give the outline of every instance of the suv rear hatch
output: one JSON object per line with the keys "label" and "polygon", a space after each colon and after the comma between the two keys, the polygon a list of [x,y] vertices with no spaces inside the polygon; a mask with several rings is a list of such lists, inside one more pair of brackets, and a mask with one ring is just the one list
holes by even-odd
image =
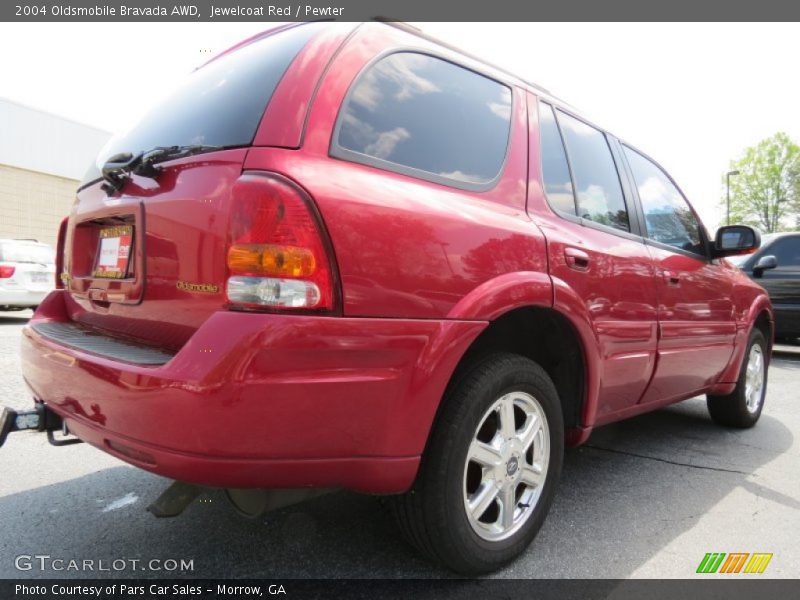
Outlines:
{"label": "suv rear hatch", "polygon": [[[229,213],[233,186],[242,173],[242,166],[273,92],[294,58],[318,30],[320,24],[287,27],[232,48],[192,73],[185,82],[131,130],[110,140],[83,182],[68,222],[65,240],[62,280],[69,293],[66,307],[73,321],[117,336],[177,351],[210,314],[224,306]],[[155,151],[159,158],[152,168],[101,179],[101,167],[124,158],[135,161]]]}

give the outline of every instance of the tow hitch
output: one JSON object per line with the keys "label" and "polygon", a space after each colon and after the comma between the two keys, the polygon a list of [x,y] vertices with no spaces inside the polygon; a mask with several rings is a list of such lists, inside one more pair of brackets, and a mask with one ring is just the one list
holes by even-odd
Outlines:
{"label": "tow hitch", "polygon": [[0,448],[5,442],[10,433],[29,430],[41,432],[46,432],[49,443],[55,446],[63,446],[82,442],[79,438],[55,439],[54,431],[61,430],[64,435],[69,435],[68,431],[60,416],[48,409],[44,403],[38,402],[33,410],[21,411],[16,411],[7,407],[0,407]]}

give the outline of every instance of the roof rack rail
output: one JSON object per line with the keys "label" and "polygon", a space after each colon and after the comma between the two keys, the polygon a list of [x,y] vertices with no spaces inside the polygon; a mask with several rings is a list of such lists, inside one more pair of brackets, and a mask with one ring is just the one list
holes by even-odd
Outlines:
{"label": "roof rack rail", "polygon": [[449,43],[441,40],[424,32],[419,28],[402,21],[397,20],[389,17],[377,16],[374,20],[396,28],[463,55],[471,59],[481,63],[499,72],[501,72],[535,89],[552,97],[556,97],[550,91],[542,86],[525,79],[500,66],[491,63],[471,53]]}

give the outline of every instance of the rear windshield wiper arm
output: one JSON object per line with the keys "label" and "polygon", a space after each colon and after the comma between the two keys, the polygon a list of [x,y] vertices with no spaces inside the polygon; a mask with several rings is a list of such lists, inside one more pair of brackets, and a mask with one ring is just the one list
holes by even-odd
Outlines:
{"label": "rear windshield wiper arm", "polygon": [[223,149],[219,146],[203,145],[189,145],[179,146],[161,146],[135,155],[129,152],[116,154],[108,159],[101,169],[102,176],[105,181],[102,185],[102,189],[110,195],[120,190],[129,179],[131,173],[151,178],[155,178],[161,170],[154,165],[165,161],[189,156],[200,153]]}

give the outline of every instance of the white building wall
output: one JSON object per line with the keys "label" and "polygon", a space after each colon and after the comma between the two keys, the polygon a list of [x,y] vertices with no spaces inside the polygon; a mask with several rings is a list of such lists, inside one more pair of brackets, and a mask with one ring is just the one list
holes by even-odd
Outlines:
{"label": "white building wall", "polygon": [[31,238],[55,245],[60,221],[69,214],[79,182],[110,135],[104,131],[0,98],[0,238]]}
{"label": "white building wall", "polygon": [[99,151],[109,138],[111,133],[83,124],[79,123],[5,99],[0,98],[0,164],[76,180],[81,180]]}

